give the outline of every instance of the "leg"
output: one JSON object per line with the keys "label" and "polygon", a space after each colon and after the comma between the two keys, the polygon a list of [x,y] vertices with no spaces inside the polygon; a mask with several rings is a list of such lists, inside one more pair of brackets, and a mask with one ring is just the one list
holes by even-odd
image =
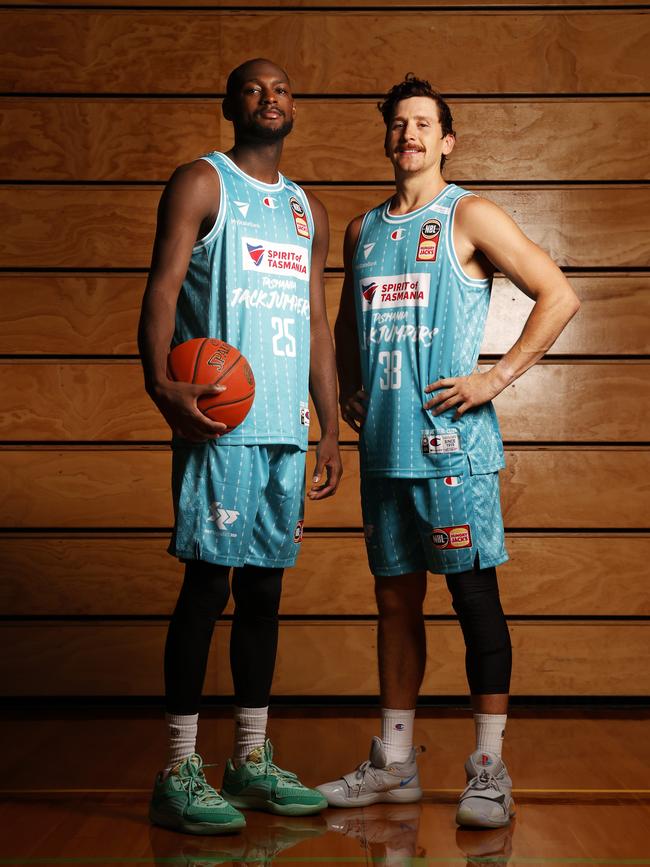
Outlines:
{"label": "leg", "polygon": [[383,708],[414,709],[424,674],[426,659],[426,640],[422,607],[426,591],[426,573],[421,571],[393,577],[375,576],[375,591],[379,615],[378,626],[378,648],[381,703]]}
{"label": "leg", "polygon": [[168,714],[185,715],[198,713],[210,646],[215,623],[223,611],[229,598],[228,567],[197,561],[189,561],[186,566],[184,581],[169,626],[165,648],[164,664],[166,699],[166,710]]}
{"label": "leg", "polygon": [[474,569],[447,576],[447,584],[452,594],[453,606],[458,615],[466,645],[466,670],[472,698],[477,739],[476,749],[465,763],[468,785],[461,797],[456,819],[459,824],[480,827],[500,827],[508,824],[514,812],[514,803],[511,795],[512,783],[501,758],[501,747],[505,728],[511,668],[511,645],[507,623],[500,602],[495,568],[480,569],[476,561]]}
{"label": "leg", "polygon": [[507,623],[500,601],[496,572],[495,568],[481,569],[476,564],[474,569],[446,576],[448,587],[452,595],[453,606],[458,616],[466,644],[466,671],[475,713],[501,715],[507,713],[508,699],[512,662],[511,642]]}
{"label": "leg", "polygon": [[196,738],[199,706],[211,640],[215,622],[227,603],[229,592],[228,576],[229,568],[200,561],[190,561],[186,567],[184,582],[169,626],[165,650],[166,715],[170,737],[169,765],[156,779],[149,809],[150,819],[153,823],[179,831],[195,834],[212,834],[231,833],[245,826],[244,817],[221,798],[205,779],[202,758],[196,754]]}
{"label": "leg", "polygon": [[230,645],[230,656],[236,703],[239,707],[268,707],[277,650],[278,634],[278,614],[282,585],[283,570],[250,566],[234,570],[232,588],[235,606]]}

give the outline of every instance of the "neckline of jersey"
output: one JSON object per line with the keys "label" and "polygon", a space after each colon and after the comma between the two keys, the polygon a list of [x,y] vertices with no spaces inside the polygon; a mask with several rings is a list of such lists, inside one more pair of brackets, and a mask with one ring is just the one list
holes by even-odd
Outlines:
{"label": "neckline of jersey", "polygon": [[389,210],[390,204],[392,200],[392,196],[386,201],[382,209],[382,217],[386,222],[395,223],[408,221],[423,214],[427,210],[444,198],[455,185],[453,183],[449,183],[431,200],[416,210],[403,215],[390,215]]}
{"label": "neckline of jersey", "polygon": [[285,178],[278,170],[278,181],[272,184],[267,183],[252,177],[242,170],[232,159],[222,152],[218,152],[232,170],[250,184],[255,187],[263,191],[273,192],[277,192],[283,189],[285,185]]}

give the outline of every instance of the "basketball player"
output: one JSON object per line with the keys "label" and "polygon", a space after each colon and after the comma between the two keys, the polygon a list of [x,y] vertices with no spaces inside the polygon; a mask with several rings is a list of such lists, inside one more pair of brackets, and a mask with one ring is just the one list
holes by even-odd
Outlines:
{"label": "basketball player", "polygon": [[[477,742],[466,764],[467,784],[456,815],[458,824],[483,827],[505,826],[514,812],[509,776],[501,758],[511,670],[511,642],[499,598],[495,568],[506,560],[497,471],[504,466],[503,446],[491,400],[543,356],[578,309],[579,302],[559,269],[496,205],[444,180],[440,171],[455,142],[450,109],[430,84],[411,75],[391,89],[380,108],[386,125],[385,151],[394,168],[397,192],[385,202],[349,224],[345,241],[345,278],[336,332],[342,416],[360,435],[361,493],[367,551],[375,582],[379,616],[378,650],[382,708],[382,735],[373,739],[369,760],[339,780],[319,787],[332,806],[361,806],[379,801],[409,802],[421,798],[412,732],[416,702],[424,671],[426,655],[423,609],[427,570],[445,574],[466,643],[466,669],[473,703]],[[476,368],[490,296],[492,276],[497,268],[536,302],[519,339],[497,364],[481,373]]]}
{"label": "basketball player", "polygon": [[[283,569],[293,565],[302,540],[304,479],[309,419],[308,391],[312,393],[322,431],[309,498],[317,500],[334,494],[342,472],[338,444],[335,361],[324,301],[323,273],[328,245],[328,219],[321,202],[278,173],[284,137],[291,131],[296,110],[287,74],[269,60],[255,59],[238,66],[229,76],[222,113],[234,124],[235,145],[227,154],[214,152],[176,170],[161,198],[151,271],[142,306],[139,337],[147,390],[173,431],[172,483],[176,522],[169,551],[186,563],[184,581],[169,627],[165,651],[166,716],[169,732],[169,756],[154,785],[150,814],[154,823],[190,833],[211,834],[233,831],[245,825],[238,808],[257,808],[280,814],[303,815],[318,812],[327,805],[322,795],[273,763],[272,747],[265,734],[278,634],[278,610]],[[238,428],[222,437],[225,426],[206,417],[196,408],[199,395],[222,390],[169,381],[165,373],[169,346],[200,336],[219,338],[239,348],[250,361],[256,380],[256,396],[250,413]],[[207,783],[196,747],[198,710],[214,624],[228,602],[230,568],[235,606],[230,645],[230,660],[236,701],[234,753],[226,765],[221,796]]]}

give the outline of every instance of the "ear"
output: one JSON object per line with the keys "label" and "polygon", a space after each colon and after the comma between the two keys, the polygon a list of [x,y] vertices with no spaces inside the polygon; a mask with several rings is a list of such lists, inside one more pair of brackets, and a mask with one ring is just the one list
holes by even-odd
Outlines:
{"label": "ear", "polygon": [[442,149],[442,153],[446,156],[451,153],[455,145],[455,135],[449,134],[444,137]]}
{"label": "ear", "polygon": [[225,119],[229,121],[233,120],[231,107],[229,97],[225,97],[222,103],[222,113]]}

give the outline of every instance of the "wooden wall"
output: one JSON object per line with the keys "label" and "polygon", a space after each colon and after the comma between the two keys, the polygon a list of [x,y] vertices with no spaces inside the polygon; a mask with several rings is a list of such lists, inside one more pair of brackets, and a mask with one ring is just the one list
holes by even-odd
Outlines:
{"label": "wooden wall", "polygon": [[[268,55],[289,69],[299,101],[296,127],[286,144],[283,171],[318,192],[330,211],[333,232],[327,283],[329,318],[335,317],[340,284],[342,234],[348,219],[386,196],[392,172],[382,153],[383,126],[374,105],[383,91],[410,70],[429,78],[449,97],[459,138],[445,174],[501,204],[566,270],[583,303],[581,311],[542,363],[497,398],[509,463],[501,478],[510,561],[499,573],[515,647],[514,694],[534,696],[648,696],[650,393],[650,112],[647,5],[635,3],[485,2],[414,0],[407,5],[368,0],[310,0],[236,3],[196,0],[189,10],[162,0],[91,0],[74,7],[53,1],[5,3],[0,11],[0,380],[3,397],[0,414],[1,693],[6,696],[156,696],[162,693],[162,644],[182,571],[165,552],[170,523],[168,431],[143,391],[135,335],[160,190],[175,164],[231,143],[230,126],[220,118],[219,101],[228,71],[248,56]],[[345,478],[338,498],[308,506],[305,540],[298,566],[286,576],[276,694],[356,696],[377,692],[373,593],[360,532],[357,459],[351,430],[342,426]],[[424,692],[436,697],[465,693],[461,640],[441,577],[432,576],[427,601],[429,660]],[[484,364],[505,351],[517,336],[531,304],[503,278],[497,278],[483,351]],[[226,622],[219,626],[205,692],[230,695]]]}

